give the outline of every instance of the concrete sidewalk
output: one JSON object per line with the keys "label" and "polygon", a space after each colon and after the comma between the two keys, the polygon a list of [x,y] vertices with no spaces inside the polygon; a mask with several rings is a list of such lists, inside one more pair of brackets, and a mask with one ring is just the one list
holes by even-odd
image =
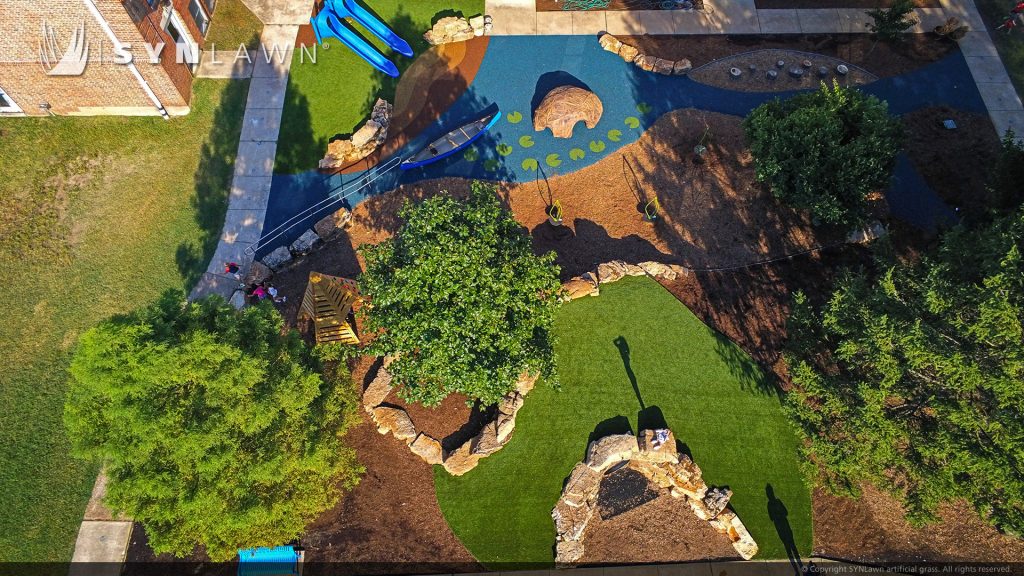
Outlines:
{"label": "concrete sidewalk", "polygon": [[[616,35],[794,34],[809,33],[846,33],[867,32],[865,25],[870,20],[863,9],[757,9],[754,0],[705,0],[706,11],[635,11],[537,12],[534,0],[486,0],[486,11],[493,19],[492,35],[595,35],[606,32]],[[956,17],[971,29],[960,45],[979,91],[988,109],[990,117],[1000,137],[1009,129],[1024,136],[1024,108],[996,51],[973,0],[940,0],[941,7],[914,9],[918,22],[911,30],[916,33],[927,33],[950,17]]]}
{"label": "concrete sidewalk", "polygon": [[191,300],[214,294],[229,298],[240,285],[235,277],[224,273],[224,263],[237,262],[244,272],[252,262],[252,254],[247,254],[246,249],[257,243],[261,235],[269,194],[293,50],[298,28],[296,24],[270,24],[265,26],[261,39],[262,45],[282,47],[280,51],[258,51],[254,64],[230,193],[228,210],[219,243],[206,271],[190,295]]}

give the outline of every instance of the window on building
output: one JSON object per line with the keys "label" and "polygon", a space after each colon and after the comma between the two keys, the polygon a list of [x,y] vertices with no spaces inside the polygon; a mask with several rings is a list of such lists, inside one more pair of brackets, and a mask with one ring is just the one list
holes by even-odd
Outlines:
{"label": "window on building", "polygon": [[209,18],[201,5],[200,0],[191,0],[188,8],[189,12],[202,35],[205,36],[209,26]]}
{"label": "window on building", "polygon": [[22,112],[21,108],[0,88],[0,113],[7,112]]}

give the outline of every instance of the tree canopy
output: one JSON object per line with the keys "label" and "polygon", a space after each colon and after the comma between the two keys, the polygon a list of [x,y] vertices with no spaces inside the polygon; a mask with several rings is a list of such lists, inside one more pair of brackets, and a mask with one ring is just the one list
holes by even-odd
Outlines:
{"label": "tree canopy", "polygon": [[903,499],[911,521],[922,522],[932,520],[938,503],[964,497],[983,516],[1006,531],[1024,532],[1024,243],[1024,211],[977,229],[958,228],[946,234],[937,252],[916,265],[884,263],[879,274],[849,273],[822,307],[814,307],[800,294],[789,322],[787,361],[795,389],[788,394],[790,412],[803,430],[811,473],[832,490],[856,493],[859,481],[871,481]]}
{"label": "tree canopy", "polygon": [[106,505],[143,523],[154,552],[186,556],[200,544],[213,560],[229,560],[241,547],[281,545],[297,537],[311,520],[337,502],[343,489],[356,484],[360,471],[352,451],[344,447],[339,438],[349,421],[356,402],[345,367],[330,367],[322,377],[320,364],[294,331],[283,331],[283,320],[269,303],[238,311],[218,297],[185,304],[183,294],[171,291],[153,305],[126,316],[111,319],[84,333],[71,363],[71,386],[65,409],[65,425],[78,456],[105,461],[109,477]]}
{"label": "tree canopy", "polygon": [[794,96],[786,100],[769,101],[754,109],[744,121],[745,133],[753,155],[757,180],[768,185],[776,197],[796,207],[810,210],[816,219],[831,224],[851,225],[863,222],[867,215],[867,194],[887,186],[900,145],[901,129],[899,122],[888,114],[886,103],[855,89],[823,84],[820,90]]}
{"label": "tree canopy", "polygon": [[434,406],[454,392],[490,405],[515,388],[516,379],[525,370],[542,372],[554,382],[554,365],[551,328],[561,289],[553,252],[539,257],[532,252],[530,238],[498,201],[491,186],[476,182],[466,200],[441,195],[417,204],[407,204],[399,215],[405,222],[394,237],[375,246],[361,248],[367,267],[360,280],[361,289],[372,301],[367,320],[368,328],[376,334],[372,347],[378,353],[399,356],[388,368],[404,399]]}

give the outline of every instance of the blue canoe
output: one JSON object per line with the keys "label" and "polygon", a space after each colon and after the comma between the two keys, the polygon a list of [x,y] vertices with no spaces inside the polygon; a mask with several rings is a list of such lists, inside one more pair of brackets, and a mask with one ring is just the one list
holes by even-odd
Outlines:
{"label": "blue canoe", "polygon": [[414,155],[406,159],[401,165],[401,169],[406,170],[423,166],[436,162],[452,155],[464,149],[481,136],[501,118],[501,112],[497,111],[480,119],[451,131],[434,141]]}

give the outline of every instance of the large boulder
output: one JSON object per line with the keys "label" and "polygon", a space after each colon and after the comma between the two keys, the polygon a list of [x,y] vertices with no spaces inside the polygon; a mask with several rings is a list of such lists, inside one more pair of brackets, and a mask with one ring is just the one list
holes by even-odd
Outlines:
{"label": "large boulder", "polygon": [[599,36],[599,42],[602,48],[607,51],[608,51],[618,55],[624,44],[613,35],[608,33],[604,33]]}
{"label": "large boulder", "polygon": [[429,464],[442,464],[443,460],[443,451],[441,443],[434,438],[424,433],[419,433],[409,445],[411,451]]}
{"label": "large boulder", "polygon": [[650,72],[654,71],[655,64],[658,59],[656,56],[641,54],[634,59],[633,63],[642,69],[642,70]]}
{"label": "large boulder", "polygon": [[370,119],[348,139],[340,139],[329,142],[326,156],[319,162],[319,168],[323,170],[332,170],[345,168],[373,153],[386,139],[392,111],[392,105],[383,99],[378,99],[372,109]]}
{"label": "large boulder", "polygon": [[428,44],[433,45],[438,45],[455,42],[463,42],[472,39],[477,35],[471,22],[464,18],[451,16],[442,18],[435,23],[430,30],[424,33],[423,37]]}
{"label": "large boulder", "polygon": [[304,233],[289,246],[289,250],[296,255],[304,255],[309,253],[322,240],[313,229],[307,229]]}
{"label": "large boulder", "polygon": [[563,490],[563,499],[567,505],[574,507],[584,506],[595,501],[599,490],[602,477],[602,473],[580,462],[572,470]]}
{"label": "large boulder", "polygon": [[338,231],[348,227],[351,223],[352,219],[352,214],[347,208],[341,208],[335,212],[326,216],[313,225],[313,229],[321,239],[327,240],[334,236]]}
{"label": "large boulder", "polygon": [[511,435],[515,428],[515,415],[507,415],[501,414],[497,420],[497,440],[502,444],[507,443],[508,439]]}
{"label": "large boulder", "polygon": [[600,119],[603,113],[603,106],[599,98],[589,90],[575,86],[561,86],[553,89],[546,94],[534,113],[534,129],[539,132],[549,127],[556,138],[571,138],[574,127],[577,122],[583,121],[588,129],[593,129]]}
{"label": "large boulder", "polygon": [[678,454],[676,448],[676,441],[671,430],[665,429],[657,430],[642,430],[638,441],[639,451],[637,458],[654,463],[679,463]]}
{"label": "large boulder", "polygon": [[560,499],[552,511],[551,515],[555,525],[557,536],[562,540],[572,540],[577,541],[581,540],[585,530],[594,513],[594,508],[589,505],[575,507],[569,505]]}
{"label": "large boulder", "polygon": [[642,262],[638,266],[645,272],[652,277],[659,278],[671,281],[676,279],[677,275],[675,271],[668,265],[657,262],[650,261],[646,262]]}
{"label": "large boulder", "polygon": [[251,263],[243,280],[246,285],[261,284],[273,277],[273,272],[268,266],[261,262],[256,261]]}
{"label": "large boulder", "polygon": [[619,260],[600,264],[597,268],[597,273],[598,279],[601,284],[615,282],[626,276],[628,271],[626,263]]}
{"label": "large boulder", "polygon": [[711,518],[717,517],[721,512],[725,510],[733,493],[731,489],[717,487],[709,489],[702,500]]}
{"label": "large boulder", "polygon": [[603,472],[612,465],[622,461],[631,459],[639,450],[636,437],[631,434],[620,434],[603,437],[590,443],[587,451],[586,464],[599,472]]}
{"label": "large boulder", "polygon": [[599,289],[597,285],[587,280],[577,277],[563,284],[563,288],[566,294],[565,298],[568,300],[573,300],[587,296],[595,296],[599,295]]}
{"label": "large boulder", "polygon": [[675,75],[684,75],[689,73],[692,68],[692,62],[688,59],[682,59],[674,62],[672,72]]}
{"label": "large boulder", "polygon": [[279,270],[292,260],[292,254],[288,247],[284,246],[280,246],[262,258],[262,263],[274,271]]}
{"label": "large boulder", "polygon": [[444,459],[443,464],[447,472],[455,476],[461,476],[476,467],[481,457],[480,455],[472,453],[471,448],[472,440],[470,440],[448,454]]}
{"label": "large boulder", "polygon": [[674,62],[660,58],[656,58],[653,67],[653,71],[660,74],[665,75],[672,75],[673,73]]}
{"label": "large boulder", "polygon": [[503,443],[499,440],[498,425],[497,421],[493,421],[486,424],[483,428],[471,441],[470,452],[475,455],[482,457],[488,456],[498,451],[503,447]]}
{"label": "large boulder", "polygon": [[582,542],[571,540],[557,541],[556,548],[556,557],[555,559],[556,565],[563,566],[574,564],[580,560],[584,553],[584,548]]}
{"label": "large boulder", "polygon": [[498,410],[501,414],[510,415],[515,415],[524,403],[524,397],[515,390],[502,398],[498,405]]}
{"label": "large boulder", "polygon": [[632,46],[627,44],[623,44],[619,49],[618,54],[622,59],[628,63],[632,63],[640,54],[639,50]]}
{"label": "large boulder", "polygon": [[524,372],[517,381],[516,386],[517,392],[523,396],[526,396],[534,387],[536,382],[539,377],[539,374]]}
{"label": "large boulder", "polygon": [[393,407],[380,406],[373,409],[371,413],[373,419],[377,425],[378,431],[382,434],[386,434],[390,432],[397,438],[401,440],[411,440],[416,437],[417,431],[411,419],[404,409]]}
{"label": "large boulder", "polygon": [[378,371],[374,378],[365,390],[362,397],[364,408],[369,412],[383,403],[392,390],[392,376],[385,368],[381,367]]}

